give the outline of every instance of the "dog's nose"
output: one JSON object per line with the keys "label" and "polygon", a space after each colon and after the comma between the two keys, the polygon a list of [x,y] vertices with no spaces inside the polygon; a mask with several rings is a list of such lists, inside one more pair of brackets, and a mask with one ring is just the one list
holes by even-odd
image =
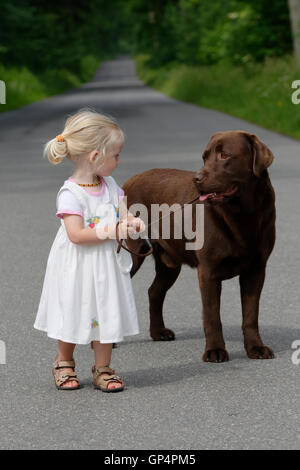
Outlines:
{"label": "dog's nose", "polygon": [[202,173],[198,173],[193,179],[193,180],[195,183],[199,183],[204,182],[202,181],[206,178],[205,177]]}

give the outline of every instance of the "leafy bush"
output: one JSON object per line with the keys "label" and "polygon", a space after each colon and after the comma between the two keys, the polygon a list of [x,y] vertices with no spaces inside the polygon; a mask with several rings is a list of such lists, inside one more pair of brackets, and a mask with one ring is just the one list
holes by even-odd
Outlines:
{"label": "leafy bush", "polygon": [[95,74],[99,66],[99,62],[97,58],[90,56],[82,60],[80,69],[77,75],[66,69],[56,69],[50,68],[39,74],[34,73],[26,67],[5,67],[0,64],[0,77],[6,84],[6,104],[1,104],[0,108],[0,112],[10,110],[45,98],[49,96],[63,92],[70,88],[80,86],[83,82],[91,80]]}
{"label": "leafy bush", "polygon": [[134,21],[133,34],[136,53],[147,53],[151,64],[156,67],[173,61],[188,64],[212,64],[222,61],[234,63],[243,63],[251,61],[262,61],[265,57],[274,56],[281,56],[292,50],[292,43],[288,6],[286,0],[273,0],[271,7],[268,0],[229,0],[225,2],[221,0],[181,0],[174,1],[168,0],[147,1],[142,0],[129,1],[131,8],[131,14]]}
{"label": "leafy bush", "polygon": [[25,66],[35,73],[40,73],[50,68],[59,69],[67,69],[76,74],[80,68],[83,58],[94,57],[103,58],[119,51],[119,32],[125,19],[116,14],[116,9],[120,10],[122,4],[121,0],[115,0],[111,3],[104,0],[65,0],[61,2],[54,0],[19,0],[15,2],[8,0],[1,0],[0,56],[0,62],[8,66]]}

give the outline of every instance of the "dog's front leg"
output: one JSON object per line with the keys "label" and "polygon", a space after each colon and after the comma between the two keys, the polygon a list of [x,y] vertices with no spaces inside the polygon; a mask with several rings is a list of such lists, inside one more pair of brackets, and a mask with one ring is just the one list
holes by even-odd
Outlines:
{"label": "dog's front leg", "polygon": [[159,256],[155,253],[155,259],[156,275],[154,280],[148,291],[149,297],[150,321],[150,334],[153,340],[158,341],[168,341],[176,339],[173,331],[165,327],[163,317],[163,304],[167,291],[175,282],[181,270],[181,265],[173,269],[166,266],[161,260]]}
{"label": "dog's front leg", "polygon": [[222,330],[222,326],[220,316],[221,281],[214,278],[204,269],[199,266],[198,271],[199,284],[201,292],[203,307],[203,318],[204,330],[206,338],[206,345],[205,352],[203,356],[203,362],[224,362],[229,360],[229,356],[225,348],[225,344]]}
{"label": "dog's front leg", "polygon": [[274,354],[271,348],[264,345],[259,334],[258,318],[259,312],[259,301],[265,278],[265,266],[256,267],[240,275],[240,286],[242,307],[243,319],[243,323],[242,328],[244,336],[244,344],[248,357],[252,359],[269,359],[274,358]]}

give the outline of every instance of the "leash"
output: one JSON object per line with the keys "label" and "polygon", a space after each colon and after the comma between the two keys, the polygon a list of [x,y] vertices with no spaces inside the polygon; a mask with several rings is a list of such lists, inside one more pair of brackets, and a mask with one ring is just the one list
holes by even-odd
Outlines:
{"label": "leash", "polygon": [[[126,251],[139,257],[146,257],[152,254],[153,252],[153,247],[151,242],[148,238],[144,238],[145,241],[149,247],[149,250],[145,253],[137,253],[133,251],[126,247],[123,243],[123,239],[119,238],[119,227],[120,222],[118,221],[116,225],[116,237],[118,245],[117,252],[118,253],[120,252],[121,248],[125,249]],[[199,194],[198,196],[187,203],[186,203],[182,205],[177,209],[172,212],[174,213],[182,209],[184,205],[189,204],[191,204],[199,200]],[[145,227],[148,228],[153,224],[158,222],[169,215],[168,213],[167,215],[163,216],[161,216],[155,221],[150,224],[149,224]]]}

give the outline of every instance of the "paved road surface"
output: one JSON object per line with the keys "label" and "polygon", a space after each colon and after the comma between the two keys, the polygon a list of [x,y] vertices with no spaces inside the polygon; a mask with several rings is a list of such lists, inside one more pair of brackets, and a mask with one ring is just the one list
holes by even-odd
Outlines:
{"label": "paved road surface", "polygon": [[[292,342],[300,338],[299,285],[300,259],[299,243],[300,143],[221,113],[172,100],[143,85],[136,77],[133,63],[125,58],[103,64],[92,82],[69,92],[0,116],[1,162],[0,185],[1,231],[0,235],[1,249],[1,316],[0,339],[7,344],[7,365],[0,365],[0,447],[12,449],[195,449],[300,449],[299,408],[299,366],[291,364]],[[256,133],[275,153],[275,161],[270,172],[277,196],[277,244],[270,261],[261,303],[261,332],[266,343],[274,348],[277,359],[268,361],[251,361],[246,357],[242,342],[238,278],[223,283],[222,316],[226,341],[231,361],[224,364],[203,364],[201,360],[204,344],[199,290],[196,271],[185,266],[175,286],[168,293],[165,304],[166,325],[176,330],[176,342],[152,342],[149,335],[147,290],[153,278],[153,261],[148,258],[133,281],[141,328],[140,336],[130,338],[114,351],[112,364],[125,379],[128,390],[116,395],[107,395],[92,389],[90,369],[93,361],[90,347],[79,345],[76,355],[78,375],[85,386],[81,391],[63,393],[55,390],[50,368],[56,352],[55,342],[33,328],[49,249],[59,226],[55,213],[55,198],[58,189],[71,170],[69,162],[54,167],[41,158],[41,150],[44,143],[61,131],[66,115],[87,105],[116,117],[127,134],[128,140],[121,157],[122,163],[114,175],[121,185],[132,175],[151,168],[166,167],[194,170],[201,168],[201,154],[211,134],[219,130],[240,129]]]}

